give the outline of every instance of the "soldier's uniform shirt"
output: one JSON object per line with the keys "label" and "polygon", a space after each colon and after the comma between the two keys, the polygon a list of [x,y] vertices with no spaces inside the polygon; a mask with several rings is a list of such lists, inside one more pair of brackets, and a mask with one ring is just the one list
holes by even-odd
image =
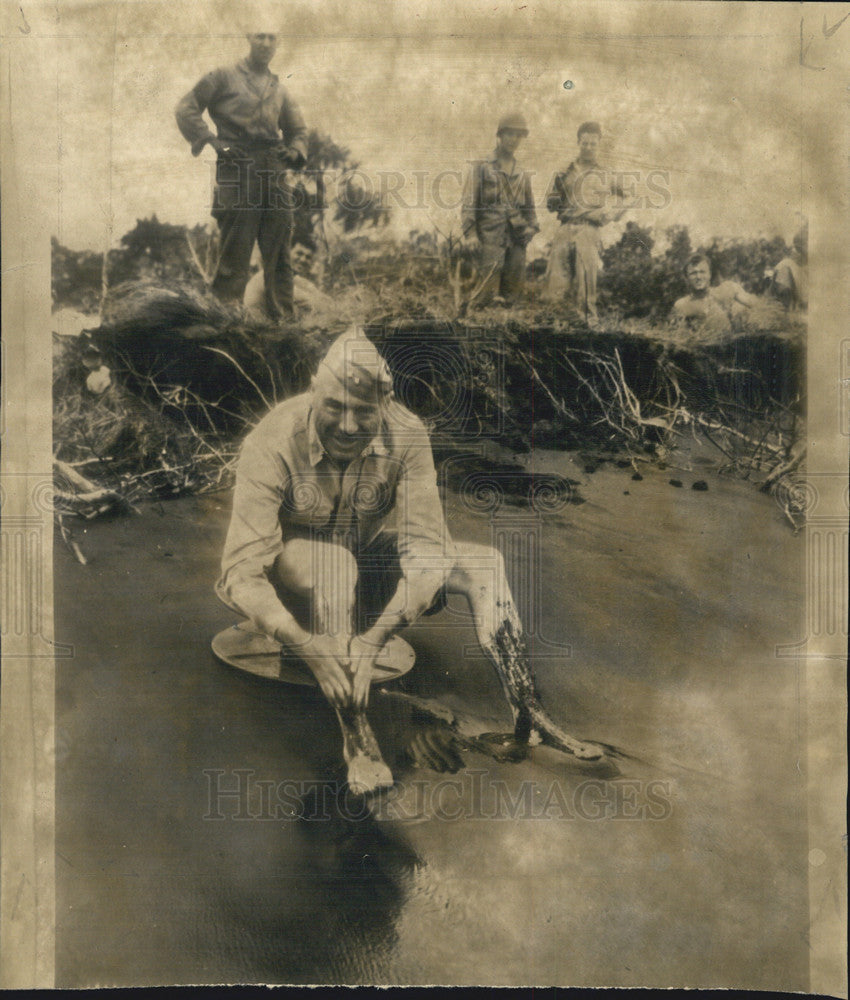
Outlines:
{"label": "soldier's uniform shirt", "polygon": [[605,208],[607,197],[613,191],[612,184],[605,179],[604,171],[596,164],[584,164],[573,160],[566,169],[556,174],[547,193],[546,201],[548,210],[557,214],[559,221],[563,223],[576,223],[584,221],[591,225],[596,225],[585,218],[589,212]]}
{"label": "soldier's uniform shirt", "polygon": [[236,144],[263,141],[280,141],[282,132],[283,142],[306,158],[306,127],[298,107],[281,84],[277,75],[269,71],[264,75],[254,74],[246,58],[233,66],[218,68],[205,75],[179,103],[176,112],[177,122],[183,136],[190,142],[192,154],[197,157],[208,140],[215,137],[202,116],[207,110],[215,125],[219,139]]}
{"label": "soldier's uniform shirt", "polygon": [[379,543],[382,536],[397,533],[397,552],[403,575],[418,569],[440,570],[446,576],[455,562],[454,548],[444,517],[427,430],[417,417],[395,401],[386,404],[382,428],[361,454],[342,471],[324,451],[313,421],[310,392],[280,403],[247,435],[238,460],[232,514],[215,591],[225,604],[253,620],[266,633],[273,636],[277,628],[292,621],[288,610],[284,610],[268,575],[285,542],[294,537],[308,537],[343,545],[356,554]]}
{"label": "soldier's uniform shirt", "polygon": [[534,202],[530,175],[518,167],[515,158],[507,172],[501,168],[496,150],[489,158],[474,162],[465,179],[462,206],[462,229],[465,236],[474,230],[482,243],[489,242],[505,247],[514,238],[513,229],[524,226],[533,233],[539,230]]}

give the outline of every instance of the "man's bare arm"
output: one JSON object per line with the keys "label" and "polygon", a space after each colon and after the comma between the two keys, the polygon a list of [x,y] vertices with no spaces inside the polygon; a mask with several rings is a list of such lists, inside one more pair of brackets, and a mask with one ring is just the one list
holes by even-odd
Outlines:
{"label": "man's bare arm", "polygon": [[734,301],[750,309],[758,303],[758,297],[745,291],[741,286],[735,295]]}

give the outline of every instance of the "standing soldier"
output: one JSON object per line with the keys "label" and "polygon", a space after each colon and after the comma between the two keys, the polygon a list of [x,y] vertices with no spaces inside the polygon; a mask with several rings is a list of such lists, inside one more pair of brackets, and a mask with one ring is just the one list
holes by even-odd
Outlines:
{"label": "standing soldier", "polygon": [[517,167],[515,153],[522,139],[528,135],[527,122],[521,114],[513,113],[502,118],[498,124],[496,149],[490,157],[473,163],[465,181],[462,208],[462,228],[464,244],[477,251],[480,274],[480,285],[469,304],[483,306],[494,302],[504,305],[510,304],[521,291],[525,274],[526,246],[539,230],[529,174]]}
{"label": "standing soldier", "polygon": [[553,241],[546,281],[546,296],[552,299],[568,297],[585,321],[595,324],[597,320],[597,280],[600,267],[601,240],[600,232],[603,225],[621,218],[624,208],[613,212],[605,208],[611,193],[623,197],[622,187],[612,180],[600,166],[597,157],[602,129],[596,121],[582,123],[578,130],[579,155],[565,170],[556,174],[547,194],[547,209],[557,214],[561,227]]}
{"label": "standing soldier", "polygon": [[[306,160],[306,128],[298,108],[268,66],[277,48],[278,35],[272,33],[248,34],[249,56],[233,66],[216,69],[204,76],[177,105],[176,116],[181,133],[191,144],[192,155],[197,156],[208,143],[217,153],[216,182],[212,213],[220,228],[220,257],[212,288],[221,300],[241,303],[248,279],[252,247],[258,242],[263,262],[267,311],[274,320],[293,311],[293,276],[290,258],[292,223],[292,197],[286,181],[286,170],[301,168]],[[215,136],[202,115],[207,110],[218,132]]]}

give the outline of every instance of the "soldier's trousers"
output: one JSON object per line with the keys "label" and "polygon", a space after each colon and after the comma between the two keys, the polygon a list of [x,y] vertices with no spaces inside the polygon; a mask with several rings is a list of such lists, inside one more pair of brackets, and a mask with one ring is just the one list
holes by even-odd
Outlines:
{"label": "soldier's trousers", "polygon": [[476,306],[486,306],[497,293],[508,302],[514,300],[522,290],[525,275],[526,261],[526,249],[524,245],[509,241],[506,246],[500,242],[481,240],[478,263],[479,273],[479,280],[484,283],[472,304]]}
{"label": "soldier's trousers", "polygon": [[545,282],[545,296],[552,300],[567,298],[584,319],[597,318],[597,284],[601,261],[600,256],[601,243],[598,228],[587,224],[565,224],[560,227],[553,240]]}
{"label": "soldier's trousers", "polygon": [[258,152],[241,158],[219,159],[216,171],[216,187],[212,214],[218,223],[220,235],[219,261],[212,286],[213,292],[223,301],[241,303],[250,275],[250,261],[255,242],[260,247],[265,283],[266,310],[272,319],[293,312],[293,272],[291,263],[292,211],[292,195],[276,156],[269,152]]}

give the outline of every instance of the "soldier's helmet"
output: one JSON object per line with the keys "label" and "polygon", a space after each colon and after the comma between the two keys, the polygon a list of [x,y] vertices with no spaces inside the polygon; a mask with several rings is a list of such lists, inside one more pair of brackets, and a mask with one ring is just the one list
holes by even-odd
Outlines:
{"label": "soldier's helmet", "polygon": [[509,129],[519,131],[525,138],[529,133],[529,131],[526,119],[522,114],[515,112],[504,115],[499,121],[497,131],[497,137],[504,131]]}

